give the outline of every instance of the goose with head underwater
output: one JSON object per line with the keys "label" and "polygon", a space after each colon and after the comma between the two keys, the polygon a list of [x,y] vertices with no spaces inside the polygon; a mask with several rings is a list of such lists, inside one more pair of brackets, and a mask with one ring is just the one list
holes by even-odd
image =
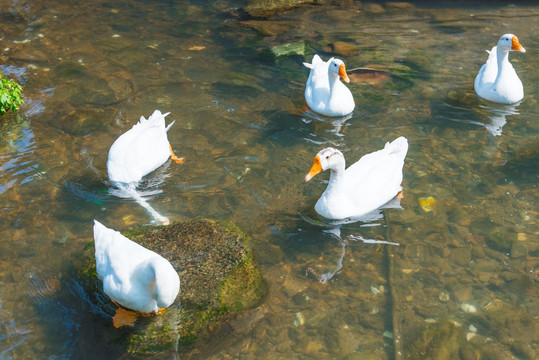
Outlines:
{"label": "goose with head underwater", "polygon": [[341,77],[346,83],[350,82],[344,62],[340,59],[330,58],[326,63],[315,53],[311,63],[304,62],[303,65],[310,69],[310,73],[306,85],[304,94],[306,102],[311,110],[322,115],[332,117],[338,117],[350,114],[355,109],[355,104],[351,91],[340,81]]}
{"label": "goose with head underwater", "polygon": [[143,177],[157,169],[167,161],[169,157],[178,164],[183,164],[183,158],[178,158],[174,153],[168,140],[167,133],[175,121],[165,127],[165,118],[169,113],[162,114],[159,110],[155,110],[148,120],[141,116],[140,121],[129,130],[120,136],[112,145],[108,153],[107,168],[109,179],[113,185],[128,196],[133,198],[140,205],[148,211],[155,220],[163,224],[169,224],[169,219],[159,213],[137,192],[136,187]]}
{"label": "goose with head underwater", "polygon": [[403,169],[404,161],[408,148],[408,142],[406,138],[401,136],[392,142],[388,142],[383,149],[365,155],[345,170],[345,158],[339,150],[330,147],[322,150],[315,156],[314,164],[305,178],[306,182],[319,173],[325,170],[331,170],[329,182],[325,190],[315,205],[316,212],[325,218],[332,220],[339,220],[349,218],[359,218],[381,207],[397,196],[402,189]]}
{"label": "goose with head underwater", "polygon": [[166,308],[173,304],[180,290],[180,280],[178,274],[168,260],[154,252],[130,240],[119,232],[108,228],[95,220],[93,230],[94,234],[96,270],[98,278],[103,281],[103,290],[112,300],[129,309],[144,313],[157,313],[162,309]]}
{"label": "goose with head underwater", "polygon": [[129,130],[120,136],[112,145],[108,153],[107,168],[109,180],[116,185],[136,184],[146,175],[152,172],[162,165],[171,157],[173,161],[180,164],[183,163],[183,158],[176,157],[168,140],[167,133],[174,121],[165,127],[165,118],[169,113],[162,114],[159,110],[155,110],[153,114],[147,119],[141,116],[140,121]]}
{"label": "goose with head underwater", "polygon": [[487,61],[480,69],[474,81],[474,88],[478,96],[487,100],[498,103],[509,104],[515,103],[523,99],[524,95],[523,86],[521,81],[508,58],[511,51],[525,52],[516,35],[510,34],[505,34],[500,37],[498,44],[488,51],[489,55]]}

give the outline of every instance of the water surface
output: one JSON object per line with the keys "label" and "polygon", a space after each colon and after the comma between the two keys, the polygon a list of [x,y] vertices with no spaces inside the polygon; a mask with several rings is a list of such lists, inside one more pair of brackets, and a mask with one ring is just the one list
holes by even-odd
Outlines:
{"label": "water surface", "polygon": [[[24,84],[25,107],[0,119],[0,197],[3,205],[0,223],[0,358],[115,358],[125,356],[117,343],[123,332],[112,328],[109,313],[86,294],[83,286],[68,274],[72,260],[92,238],[92,218],[118,230],[152,221],[148,214],[133,201],[115,196],[105,174],[108,149],[117,137],[155,109],[170,113],[167,119],[176,121],[168,136],[177,155],[186,158],[181,167],[169,161],[141,184],[152,206],[172,220],[205,217],[232,220],[253,237],[255,252],[270,289],[264,304],[186,356],[191,358],[294,359],[372,359],[417,358],[418,354],[439,358],[438,348],[461,343],[460,358],[533,359],[537,350],[538,201],[537,170],[539,164],[536,55],[538,46],[538,6],[471,3],[459,8],[449,3],[433,8],[417,5],[399,6],[346,2],[342,5],[304,6],[261,18],[248,17],[234,2],[90,1],[80,4],[50,0],[1,4],[2,72]],[[328,146],[338,147],[350,163],[403,134],[411,144],[404,168],[402,209],[389,209],[373,221],[332,226],[321,223],[312,207],[327,184],[328,174],[321,174],[306,184],[302,181],[319,149]],[[338,120],[320,118],[304,112],[303,89],[309,71],[301,65],[315,54],[343,58],[349,70],[366,67],[369,71],[352,71],[350,85],[358,106],[350,118]],[[495,105],[476,98],[472,81],[500,34],[515,33],[528,52],[509,56],[524,85],[525,99],[516,106]],[[292,43],[299,52],[276,57],[270,50]],[[419,198],[434,197],[431,209],[422,208]],[[420,341],[434,333],[432,349]]]}

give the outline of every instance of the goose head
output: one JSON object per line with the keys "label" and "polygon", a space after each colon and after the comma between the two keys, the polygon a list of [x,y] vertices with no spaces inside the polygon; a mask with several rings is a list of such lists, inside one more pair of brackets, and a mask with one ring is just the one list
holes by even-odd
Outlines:
{"label": "goose head", "polygon": [[180,279],[173,267],[167,260],[159,256],[160,257],[154,257],[149,260],[149,265],[153,271],[154,278],[152,282],[154,286],[153,295],[159,308],[166,308],[173,304],[179,292],[180,286]]}
{"label": "goose head", "polygon": [[516,35],[510,34],[505,34],[500,37],[497,47],[501,50],[508,51],[514,50],[512,51],[526,52],[525,48],[520,44],[518,39]]}
{"label": "goose head", "polygon": [[307,182],[313,177],[323,171],[330,169],[334,172],[341,170],[344,170],[345,164],[345,160],[343,154],[338,150],[334,148],[329,147],[322,150],[315,156],[313,165],[308,173],[305,178],[305,182]]}
{"label": "goose head", "polygon": [[331,76],[335,76],[340,77],[347,83],[351,82],[346,72],[346,68],[344,63],[342,60],[338,59],[334,59],[330,62],[329,66],[328,73]]}

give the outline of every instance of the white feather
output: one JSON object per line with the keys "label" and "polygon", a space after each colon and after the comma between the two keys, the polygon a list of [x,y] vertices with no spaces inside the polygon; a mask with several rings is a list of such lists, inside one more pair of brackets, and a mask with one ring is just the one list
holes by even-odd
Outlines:
{"label": "white feather", "polygon": [[172,305],[179,292],[180,286],[180,279],[170,262],[154,252],[130,240],[117,231],[108,228],[94,219],[94,231],[96,270],[98,277],[103,283],[103,290],[110,298],[123,306],[133,310],[149,313]]}

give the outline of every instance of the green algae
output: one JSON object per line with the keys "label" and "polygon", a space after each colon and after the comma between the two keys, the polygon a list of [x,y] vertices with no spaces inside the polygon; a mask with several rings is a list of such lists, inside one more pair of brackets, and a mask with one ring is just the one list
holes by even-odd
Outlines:
{"label": "green algae", "polygon": [[293,42],[275,46],[271,48],[271,51],[275,57],[285,56],[290,55],[300,55],[304,57],[307,46],[305,41],[301,41],[297,42]]}

